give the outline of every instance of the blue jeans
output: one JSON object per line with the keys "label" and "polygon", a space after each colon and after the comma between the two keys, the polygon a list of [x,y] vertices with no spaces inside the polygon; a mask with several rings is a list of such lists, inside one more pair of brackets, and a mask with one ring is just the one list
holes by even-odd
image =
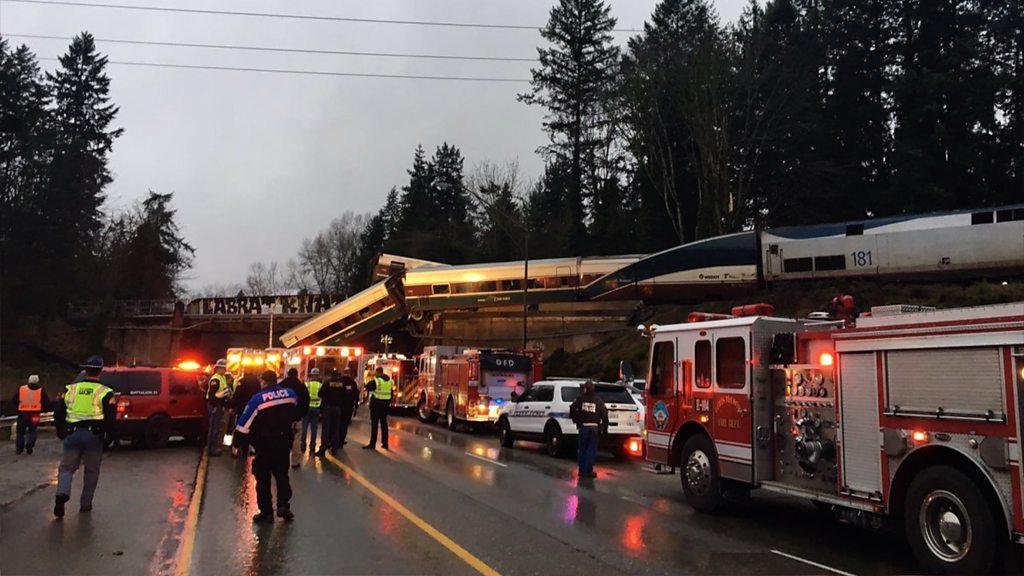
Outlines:
{"label": "blue jeans", "polygon": [[595,426],[584,426],[579,426],[578,449],[578,460],[580,473],[585,474],[591,474],[596,460],[599,436],[599,427]]}
{"label": "blue jeans", "polygon": [[302,419],[301,441],[300,446],[304,451],[307,446],[307,433],[311,430],[311,437],[308,446],[310,450],[315,450],[317,444],[320,415],[320,407],[311,407],[307,413]]}
{"label": "blue jeans", "polygon": [[87,429],[78,429],[67,436],[63,443],[63,452],[58,471],[57,495],[70,496],[73,477],[80,465],[85,464],[84,484],[80,502],[82,506],[91,506],[99,477],[103,451],[103,437]]}
{"label": "blue jeans", "polygon": [[207,451],[212,453],[219,449],[224,440],[221,437],[221,425],[223,413],[223,407],[219,406],[207,405],[208,422]]}
{"label": "blue jeans", "polygon": [[19,412],[17,419],[16,448],[16,453],[20,453],[27,448],[30,452],[36,443],[37,439],[37,424],[33,422],[33,417],[38,418],[38,413],[33,412],[29,413],[23,412]]}

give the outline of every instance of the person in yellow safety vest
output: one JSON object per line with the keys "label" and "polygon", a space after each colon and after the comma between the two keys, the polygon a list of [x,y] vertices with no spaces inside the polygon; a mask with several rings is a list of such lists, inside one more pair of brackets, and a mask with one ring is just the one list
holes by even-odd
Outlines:
{"label": "person in yellow safety vest", "polygon": [[14,396],[11,403],[17,406],[16,441],[16,454],[21,455],[24,451],[31,456],[37,439],[37,429],[40,419],[41,412],[49,409],[49,399],[45,391],[41,388],[39,376],[34,374],[29,376],[27,384],[20,387]]}
{"label": "person in yellow safety vest", "polygon": [[207,451],[210,456],[220,456],[222,452],[220,446],[223,442],[221,427],[225,406],[232,394],[232,388],[228,381],[226,374],[227,359],[218,359],[215,365],[215,372],[211,375],[207,384],[206,401],[208,419],[207,438]]}
{"label": "person in yellow safety vest", "polygon": [[387,417],[393,394],[393,383],[382,367],[377,367],[375,380],[365,387],[370,395],[371,434],[369,443],[363,449],[375,450],[379,426],[380,431],[382,449],[388,450],[388,426]]}
{"label": "person in yellow safety vest", "polygon": [[112,433],[116,416],[115,397],[114,391],[99,381],[103,366],[102,356],[93,355],[83,365],[84,379],[67,386],[61,402],[57,403],[54,414],[58,437],[63,439],[63,452],[58,471],[58,480],[53,513],[58,519],[64,516],[65,504],[70,498],[73,477],[79,466],[85,464],[84,483],[80,501],[80,512],[92,511],[93,496],[98,482],[105,438]]}
{"label": "person in yellow safety vest", "polygon": [[[320,417],[320,409],[322,400],[320,394],[322,383],[320,380],[320,372],[318,368],[314,367],[309,372],[308,378],[305,384],[309,392],[309,410],[302,419],[302,425],[300,449],[304,452],[307,447],[307,439],[309,439],[308,447],[310,454],[315,454],[317,450],[318,433]],[[311,437],[309,434],[311,430]]]}

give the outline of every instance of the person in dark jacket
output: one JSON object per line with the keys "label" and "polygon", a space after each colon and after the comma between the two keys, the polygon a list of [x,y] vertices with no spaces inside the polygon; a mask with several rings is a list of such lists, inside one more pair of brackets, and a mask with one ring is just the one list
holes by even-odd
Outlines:
{"label": "person in dark jacket", "polygon": [[[260,381],[254,374],[251,368],[246,368],[242,377],[235,386],[229,405],[233,416],[232,421],[236,420],[235,416],[240,416],[251,398],[259,391],[261,386]],[[232,444],[232,456],[237,457],[240,453],[243,458],[247,458],[249,446],[248,437],[245,433],[239,433],[236,428]]]}
{"label": "person in dark jacket", "polygon": [[375,380],[365,386],[370,398],[370,413],[371,431],[369,444],[362,448],[369,450],[375,450],[379,428],[381,436],[381,448],[388,451],[388,426],[387,417],[393,397],[394,385],[389,376],[381,367],[377,367]]}
{"label": "person in dark jacket", "polygon": [[351,368],[347,368],[341,377],[342,387],[344,392],[341,399],[341,413],[339,422],[338,441],[338,447],[347,443],[347,433],[359,402],[360,392],[357,381],[353,377],[354,372]]}
{"label": "person in dark jacket", "polygon": [[321,390],[321,414],[323,418],[323,435],[317,455],[323,456],[329,448],[332,455],[336,455],[339,448],[345,444],[348,426],[351,419],[354,404],[358,399],[358,386],[347,371],[343,377],[337,370],[333,370],[330,379]]}
{"label": "person in dark jacket", "polygon": [[291,467],[296,468],[300,466],[301,458],[303,454],[300,445],[299,428],[301,420],[305,417],[309,410],[310,398],[308,389],[305,385],[298,377],[298,370],[295,368],[289,368],[286,378],[281,381],[280,385],[288,388],[295,392],[298,402],[296,410],[296,420],[293,424],[293,436],[294,440],[291,448],[290,457]]}
{"label": "person in dark jacket", "polygon": [[596,394],[594,382],[588,380],[583,384],[581,393],[573,402],[570,407],[570,417],[576,425],[578,430],[578,461],[580,478],[596,478],[597,474],[593,470],[596,459],[597,450],[600,434],[608,425],[608,412],[603,400]]}
{"label": "person in dark jacket", "polygon": [[65,505],[70,499],[73,476],[81,464],[85,466],[84,483],[80,501],[80,511],[84,513],[92,511],[92,502],[99,477],[105,438],[113,434],[116,417],[115,395],[113,390],[99,382],[103,366],[103,357],[94,354],[83,365],[85,376],[83,380],[68,385],[54,409],[54,419],[58,437],[63,440],[63,452],[58,471],[58,480],[53,515],[61,519],[65,512]]}
{"label": "person in dark jacket", "polygon": [[17,409],[16,455],[25,452],[31,456],[37,439],[37,429],[42,411],[49,411],[50,401],[45,391],[41,388],[39,375],[33,374],[28,377],[27,384],[20,387],[13,397],[11,402]]}
{"label": "person in dark jacket", "polygon": [[238,421],[237,430],[249,435],[249,439],[256,452],[252,465],[252,471],[256,480],[257,501],[259,512],[252,518],[255,523],[273,522],[273,497],[270,484],[273,477],[277,490],[277,516],[289,521],[295,517],[290,510],[290,501],[292,494],[289,478],[289,454],[293,437],[293,425],[298,403],[295,393],[290,388],[277,384],[277,374],[269,370],[261,374],[262,389],[250,399]]}

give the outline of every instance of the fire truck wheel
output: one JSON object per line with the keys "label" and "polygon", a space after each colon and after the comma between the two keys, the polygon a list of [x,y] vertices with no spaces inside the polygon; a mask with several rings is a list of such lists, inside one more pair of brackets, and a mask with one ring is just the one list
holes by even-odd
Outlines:
{"label": "fire truck wheel", "polygon": [[436,421],[437,415],[428,405],[424,396],[421,397],[417,405],[417,416],[420,421],[424,423],[432,423]]}
{"label": "fire truck wheel", "polygon": [[144,433],[144,440],[146,448],[150,449],[161,448],[167,445],[170,434],[171,421],[165,415],[157,414],[148,419]]}
{"label": "fire truck wheel", "polygon": [[508,421],[507,418],[502,418],[498,423],[498,431],[499,441],[501,446],[507,448],[513,447],[515,440]]}
{"label": "fire truck wheel", "polygon": [[452,431],[455,431],[457,427],[457,420],[455,414],[455,410],[453,398],[449,398],[446,405],[446,410],[445,415],[447,428]]}
{"label": "fire truck wheel", "polygon": [[566,451],[564,435],[557,423],[549,423],[544,432],[545,445],[547,453],[553,457],[560,457],[564,455]]}
{"label": "fire truck wheel", "polygon": [[955,468],[944,466],[936,466],[920,472],[909,485],[904,510],[904,522],[907,539],[915,555],[929,572],[949,574],[987,574],[996,557],[998,535],[992,508],[973,480]]}
{"label": "fire truck wheel", "polygon": [[707,436],[699,434],[689,438],[683,447],[680,461],[682,465],[681,476],[682,487],[688,504],[695,509],[701,512],[711,513],[720,508],[723,503],[722,483],[718,467],[717,457],[712,442]]}

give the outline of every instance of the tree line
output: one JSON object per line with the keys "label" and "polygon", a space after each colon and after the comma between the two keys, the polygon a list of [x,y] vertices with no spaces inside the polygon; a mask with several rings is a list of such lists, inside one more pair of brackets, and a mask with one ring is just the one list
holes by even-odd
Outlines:
{"label": "tree line", "polygon": [[41,73],[36,57],[24,45],[13,49],[4,38],[0,38],[0,224],[0,301],[5,328],[18,316],[59,316],[69,302],[169,298],[180,292],[181,274],[190,267],[194,250],[182,237],[176,223],[171,195],[150,191],[144,200],[122,210],[104,210],[105,189],[112,179],[108,166],[108,155],[123,130],[113,125],[119,109],[110,100],[106,58],[97,53],[92,35],[84,33],[74,38],[54,72]]}
{"label": "tree line", "polygon": [[389,192],[385,205],[368,219],[357,241],[346,253],[350,261],[337,286],[351,292],[367,284],[373,260],[380,250],[449,263],[519,259],[528,245],[530,258],[655,252],[684,242],[760,226],[794,225],[1024,202],[1024,2],[964,0],[752,0],[735,24],[723,25],[710,0],[662,0],[640,32],[620,48],[612,41],[616,20],[603,0],[558,0],[542,33],[547,45],[539,48],[530,89],[517,97],[522,103],[543,107],[548,144],[537,150],[545,159],[545,171],[532,185],[522,186],[516,170],[495,170],[491,164],[465,178],[461,151],[443,143],[429,159],[421,147],[415,151],[407,185]]}

